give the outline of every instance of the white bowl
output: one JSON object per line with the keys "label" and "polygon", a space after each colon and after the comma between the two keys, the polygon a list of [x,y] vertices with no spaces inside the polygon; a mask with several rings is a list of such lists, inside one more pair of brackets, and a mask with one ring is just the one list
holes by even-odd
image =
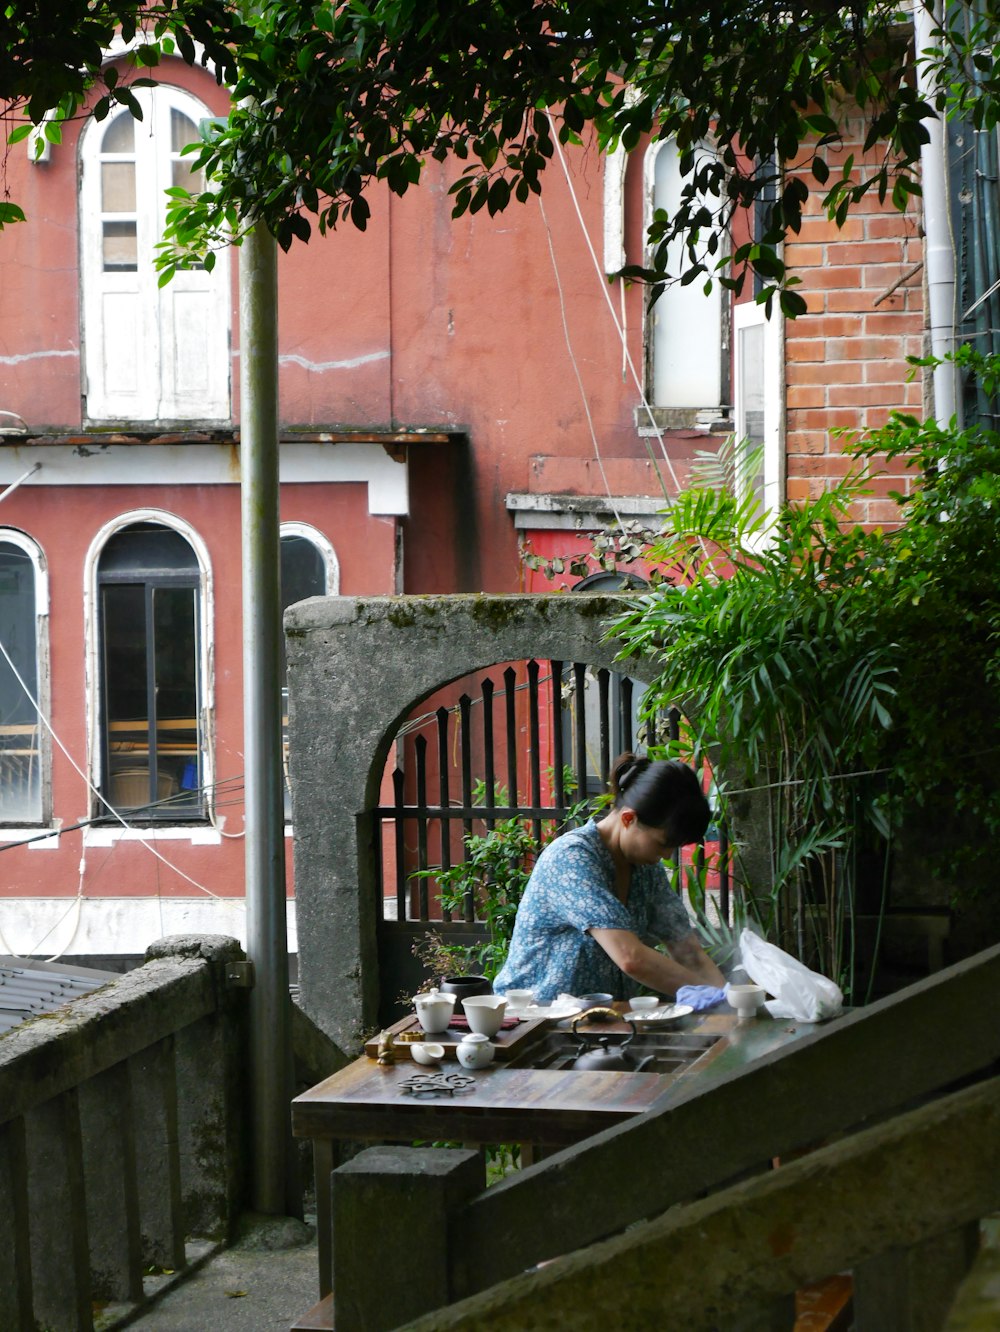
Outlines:
{"label": "white bowl", "polygon": [[491,1037],[497,1034],[502,1024],[507,1003],[505,995],[488,995],[470,996],[463,1001],[464,1010],[471,1032]]}
{"label": "white bowl", "polygon": [[418,1063],[424,1065],[434,1065],[440,1063],[445,1055],[445,1047],[439,1043],[431,1042],[411,1042],[409,1048],[413,1059]]}
{"label": "white bowl", "polygon": [[629,1001],[632,1012],[652,1011],[660,1006],[661,1000],[659,996],[652,996],[647,995],[634,997]]}

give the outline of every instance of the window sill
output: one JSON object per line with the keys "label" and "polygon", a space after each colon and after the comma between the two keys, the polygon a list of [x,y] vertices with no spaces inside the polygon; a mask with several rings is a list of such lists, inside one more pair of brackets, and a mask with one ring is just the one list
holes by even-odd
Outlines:
{"label": "window sill", "polygon": [[17,844],[28,843],[28,850],[49,850],[58,849],[60,829],[56,827],[18,825],[5,827],[0,825],[0,844]]}
{"label": "window sill", "polygon": [[187,841],[192,845],[221,845],[223,839],[219,831],[208,825],[128,826],[91,826],[84,830],[83,843],[85,847],[109,847],[123,841]]}
{"label": "window sill", "polygon": [[707,407],[673,408],[636,406],[634,410],[635,424],[640,437],[651,436],[670,430],[694,430],[710,433],[731,433],[734,427],[731,408],[725,406]]}

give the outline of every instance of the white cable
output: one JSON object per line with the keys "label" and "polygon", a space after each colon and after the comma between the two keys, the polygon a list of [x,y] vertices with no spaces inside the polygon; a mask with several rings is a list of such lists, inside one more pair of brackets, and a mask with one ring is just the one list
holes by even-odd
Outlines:
{"label": "white cable", "polygon": [[639,395],[642,406],[646,412],[675,487],[679,491],[681,486],[665,444],[662,432],[655,422],[652,407],[645,395],[641,379],[636,370],[632,356],[628,349],[624,328],[618,318],[608,290],[609,285],[603,272],[586,226],[551,112],[547,112],[553,139],[578,220],[608,308],[622,344],[624,357]]}

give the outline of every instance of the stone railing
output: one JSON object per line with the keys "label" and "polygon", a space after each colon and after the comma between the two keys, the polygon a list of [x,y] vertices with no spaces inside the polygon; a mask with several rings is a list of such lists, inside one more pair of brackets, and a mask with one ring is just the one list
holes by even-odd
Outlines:
{"label": "stone railing", "polygon": [[0,1039],[0,1329],[85,1332],[114,1323],[230,1235],[241,1205],[246,1169],[244,1106],[246,991],[231,984],[242,980],[242,952],[235,939],[177,936],[153,945],[143,966],[51,1014],[23,1024]]}
{"label": "stone railing", "polygon": [[716,1060],[715,1076],[679,1081],[657,1108],[484,1190],[482,1166],[474,1152],[373,1147],[333,1172],[333,1320],[338,1332],[408,1327],[414,1332],[565,1328],[648,1327],[791,1329],[793,1293],[804,1285],[850,1268],[854,1281],[854,1326],[861,1332],[944,1328],[953,1299],[977,1252],[981,1219],[1000,1210],[1000,1026],[994,1017],[1000,981],[1000,948],[994,948],[745,1065]]}

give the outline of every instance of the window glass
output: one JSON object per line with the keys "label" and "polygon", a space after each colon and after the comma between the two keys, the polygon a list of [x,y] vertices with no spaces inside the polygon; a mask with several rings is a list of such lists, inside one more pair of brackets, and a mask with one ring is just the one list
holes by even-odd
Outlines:
{"label": "window glass", "polygon": [[[327,594],[326,564],[322,553],[312,541],[302,535],[288,534],[280,537],[281,585],[281,614],[290,606],[309,597]],[[280,676],[282,684],[282,741],[285,772],[284,795],[284,812],[286,820],[291,817],[290,796],[287,779],[288,711],[287,666],[283,633],[280,638]]]}
{"label": "window glass", "polygon": [[[702,278],[684,286],[674,282],[650,308],[652,403],[658,407],[706,409],[718,407],[722,402],[722,292],[717,281],[706,295]],[[654,209],[664,209],[672,217],[679,205],[682,185],[679,154],[673,140],[662,145],[655,155],[652,200]],[[684,243],[678,240],[669,251],[668,270],[674,277],[687,266]],[[707,231],[701,238],[697,249],[711,272],[716,259],[706,253]]]}
{"label": "window glass", "polygon": [[99,563],[103,681],[103,724],[108,788],[101,793],[119,812],[150,819],[200,816],[206,806],[202,795],[203,741],[201,726],[199,617],[200,577],[195,553],[185,539],[170,529],[141,523],[121,531],[109,540]]}
{"label": "window glass", "polygon": [[737,375],[738,379],[736,432],[738,441],[746,447],[748,455],[755,458],[754,474],[742,477],[742,489],[752,491],[760,505],[764,506],[764,452],[761,447],[765,442],[765,325],[759,323],[741,327],[737,334]]}
{"label": "window glass", "polygon": [[197,126],[191,119],[174,108],[171,113],[172,185],[185,189],[193,193],[201,193],[204,189],[204,174],[199,170],[193,170],[191,166],[192,156],[179,156],[181,150],[189,144],[197,142],[199,137]]}
{"label": "window glass", "polygon": [[38,635],[36,613],[35,566],[26,551],[11,543],[0,540],[0,634],[6,656],[0,653],[0,823],[7,825],[39,822],[43,818],[40,752],[40,730],[34,700],[39,696],[38,661]]}
{"label": "window glass", "polygon": [[134,151],[135,141],[135,134],[134,130],[135,122],[130,112],[122,111],[109,124],[104,133],[102,143],[102,152],[107,153],[129,153]]}

